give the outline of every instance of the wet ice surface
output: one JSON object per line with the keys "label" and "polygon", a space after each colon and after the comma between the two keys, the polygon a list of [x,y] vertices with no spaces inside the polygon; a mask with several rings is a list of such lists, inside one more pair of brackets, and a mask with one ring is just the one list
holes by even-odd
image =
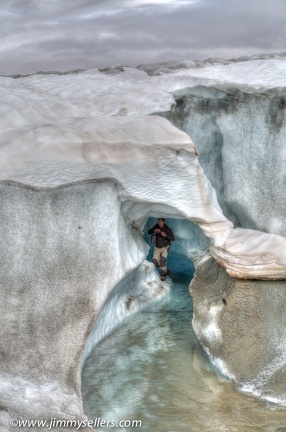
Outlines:
{"label": "wet ice surface", "polygon": [[[123,419],[142,420],[142,428],[117,429],[123,431],[138,430],[162,432],[216,432],[220,431],[241,432],[286,432],[286,409],[268,405],[252,397],[238,393],[231,384],[218,378],[214,372],[192,329],[192,306],[188,291],[188,281],[176,279],[171,291],[169,299],[145,310],[134,316],[100,343],[88,358],[83,370],[82,379],[82,389],[85,412],[91,420],[97,417],[118,422]],[[116,430],[104,427],[103,431]]]}

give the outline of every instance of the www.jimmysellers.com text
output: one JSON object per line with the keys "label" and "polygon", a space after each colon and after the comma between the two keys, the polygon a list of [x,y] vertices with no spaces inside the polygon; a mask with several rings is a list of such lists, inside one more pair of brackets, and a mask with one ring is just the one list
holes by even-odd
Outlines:
{"label": "www.jimmysellers.com text", "polygon": [[92,420],[64,420],[53,418],[46,420],[36,420],[20,419],[12,418],[10,421],[10,426],[19,428],[23,427],[34,428],[46,428],[50,430],[57,427],[66,428],[74,428],[75,430],[79,430],[82,428],[87,427],[116,428],[123,428],[136,427],[140,428],[142,425],[142,420],[121,420],[117,422],[113,420],[104,420],[99,417]]}

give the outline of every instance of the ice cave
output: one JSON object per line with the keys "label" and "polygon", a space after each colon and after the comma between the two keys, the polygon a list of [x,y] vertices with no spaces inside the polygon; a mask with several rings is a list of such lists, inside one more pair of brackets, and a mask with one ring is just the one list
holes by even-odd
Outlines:
{"label": "ice cave", "polygon": [[[286,55],[243,57],[236,60],[210,59],[203,62],[187,61],[144,65],[134,68],[119,65],[104,69],[80,70],[67,73],[41,73],[24,76],[1,76],[0,158],[1,200],[1,348],[0,431],[31,430],[11,424],[11,419],[47,419],[46,427],[32,429],[62,431],[56,420],[67,421],[85,431],[130,430],[165,432],[228,431],[239,432],[286,431],[286,317],[286,226],[285,221]],[[159,217],[164,217],[177,236],[168,258],[172,275],[162,282],[151,260],[152,250],[147,228]],[[140,427],[118,426],[122,419],[141,420]]]}

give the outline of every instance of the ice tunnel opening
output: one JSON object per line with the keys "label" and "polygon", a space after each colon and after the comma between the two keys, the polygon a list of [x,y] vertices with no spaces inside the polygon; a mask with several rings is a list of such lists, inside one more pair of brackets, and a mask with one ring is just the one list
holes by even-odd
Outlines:
{"label": "ice tunnel opening", "polygon": [[[195,267],[192,259],[188,257],[187,252],[181,242],[182,238],[181,229],[179,230],[178,237],[176,237],[176,227],[182,225],[187,225],[176,219],[167,218],[165,219],[166,225],[170,227],[174,233],[175,237],[175,241],[171,241],[171,246],[168,253],[167,262],[167,268],[171,271],[172,277],[191,280],[195,272]],[[150,246],[149,252],[147,258],[148,261],[152,262],[154,247],[151,241],[151,237],[148,233],[149,229],[154,226],[157,222],[157,218],[151,217],[147,220],[144,229],[144,240]]]}
{"label": "ice tunnel opening", "polygon": [[[82,356],[82,367],[92,351],[104,338],[132,316],[138,312],[164,298],[173,283],[184,283],[186,294],[189,298],[190,296],[188,289],[189,284],[195,273],[195,265],[196,261],[206,254],[210,243],[209,239],[198,225],[187,219],[179,219],[167,217],[163,211],[161,216],[165,218],[165,222],[173,230],[175,237],[175,241],[173,241],[168,255],[167,264],[171,272],[171,280],[167,277],[166,282],[162,283],[157,270],[152,262],[153,248],[148,230],[158,222],[157,210],[155,213],[157,217],[149,217],[142,228],[143,240],[150,246],[148,254],[145,261],[140,265],[125,275],[113,289],[106,300],[87,339]],[[154,216],[154,208],[152,212]]]}

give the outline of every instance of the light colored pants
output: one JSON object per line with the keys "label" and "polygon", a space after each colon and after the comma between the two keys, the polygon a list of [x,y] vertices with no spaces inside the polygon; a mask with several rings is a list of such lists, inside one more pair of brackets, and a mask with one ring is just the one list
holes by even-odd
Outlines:
{"label": "light colored pants", "polygon": [[154,249],[153,257],[153,261],[156,266],[157,267],[162,269],[162,274],[166,273],[167,269],[167,258],[169,247],[157,248],[156,246]]}

